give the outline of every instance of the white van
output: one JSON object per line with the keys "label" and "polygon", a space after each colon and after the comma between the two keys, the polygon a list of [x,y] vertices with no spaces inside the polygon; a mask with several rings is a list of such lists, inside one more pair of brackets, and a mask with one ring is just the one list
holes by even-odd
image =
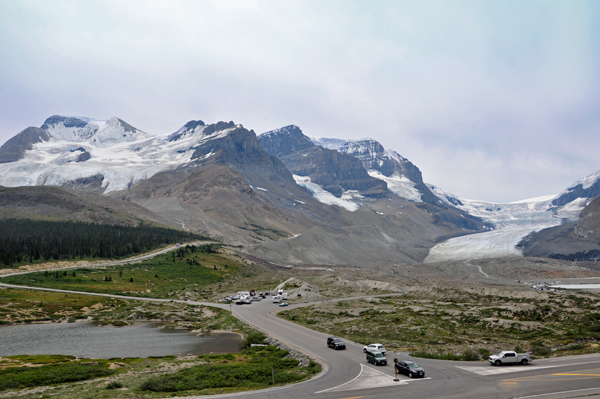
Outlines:
{"label": "white van", "polygon": [[273,303],[280,303],[282,300],[282,296],[280,295],[276,295],[272,297],[273,299]]}
{"label": "white van", "polygon": [[283,289],[279,289],[278,291],[278,295],[282,295],[283,293]]}
{"label": "white van", "polygon": [[288,300],[288,293],[285,293],[285,291],[282,295],[282,299],[284,300]]}

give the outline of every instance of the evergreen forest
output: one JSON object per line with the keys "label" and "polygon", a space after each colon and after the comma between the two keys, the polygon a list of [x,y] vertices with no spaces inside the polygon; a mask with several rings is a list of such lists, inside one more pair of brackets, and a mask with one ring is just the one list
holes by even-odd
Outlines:
{"label": "evergreen forest", "polygon": [[170,244],[207,238],[199,235],[178,230],[151,226],[143,223],[136,227],[111,225],[77,222],[62,222],[36,221],[24,219],[8,219],[0,221],[0,266],[12,266],[25,263],[47,262],[53,260],[72,260],[90,258],[102,258],[109,259],[125,257],[145,252]]}

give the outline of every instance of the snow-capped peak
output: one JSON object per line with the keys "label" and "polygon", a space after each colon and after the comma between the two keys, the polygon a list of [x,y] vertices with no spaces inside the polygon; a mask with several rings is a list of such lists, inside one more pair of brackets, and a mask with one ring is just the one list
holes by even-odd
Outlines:
{"label": "snow-capped peak", "polygon": [[45,121],[41,128],[47,131],[52,142],[64,141],[78,143],[86,143],[98,147],[109,147],[118,143],[136,141],[146,139],[153,137],[135,128],[117,117],[113,117],[108,120],[97,120],[89,118],[53,115]]}
{"label": "snow-capped peak", "polygon": [[587,189],[589,188],[600,179],[600,170],[599,170],[579,180],[578,180],[572,184],[566,189],[561,192],[561,194],[567,193],[579,185],[581,185],[583,189]]}
{"label": "snow-capped peak", "polygon": [[88,140],[99,130],[105,127],[108,121],[101,121],[88,118],[55,115],[48,118],[41,127],[42,129],[46,130],[51,138],[56,141],[63,140],[77,142],[84,142]]}
{"label": "snow-capped peak", "polygon": [[267,138],[278,135],[284,133],[293,133],[298,132],[302,135],[302,132],[300,128],[296,125],[291,124],[293,125],[289,125],[263,133],[258,136],[262,137]]}

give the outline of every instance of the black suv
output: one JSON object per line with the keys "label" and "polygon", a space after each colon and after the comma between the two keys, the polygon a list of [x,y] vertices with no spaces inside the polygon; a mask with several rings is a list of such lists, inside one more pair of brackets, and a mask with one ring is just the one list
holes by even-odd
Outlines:
{"label": "black suv", "polygon": [[336,337],[328,337],[327,340],[327,345],[329,348],[338,349],[346,349],[346,345],[344,341],[340,338]]}
{"label": "black suv", "polygon": [[401,360],[395,364],[395,368],[398,374],[404,374],[411,378],[421,377],[421,378],[425,376],[425,371],[417,364],[413,362],[405,360]]}

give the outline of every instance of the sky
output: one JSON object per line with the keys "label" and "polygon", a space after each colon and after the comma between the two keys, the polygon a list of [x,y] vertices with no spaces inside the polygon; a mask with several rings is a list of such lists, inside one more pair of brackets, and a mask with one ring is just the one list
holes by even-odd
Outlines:
{"label": "sky", "polygon": [[189,121],[201,119],[206,123],[229,120],[260,133],[294,123],[308,136],[354,139],[372,137],[409,160],[421,170],[425,181],[463,198],[502,203],[558,193],[572,183],[600,169],[600,1],[510,1],[426,1],[277,0],[153,1],[44,1],[0,0],[0,145],[29,126],[40,126],[51,114],[81,116],[102,120],[116,116],[150,134],[161,135],[173,132]]}

